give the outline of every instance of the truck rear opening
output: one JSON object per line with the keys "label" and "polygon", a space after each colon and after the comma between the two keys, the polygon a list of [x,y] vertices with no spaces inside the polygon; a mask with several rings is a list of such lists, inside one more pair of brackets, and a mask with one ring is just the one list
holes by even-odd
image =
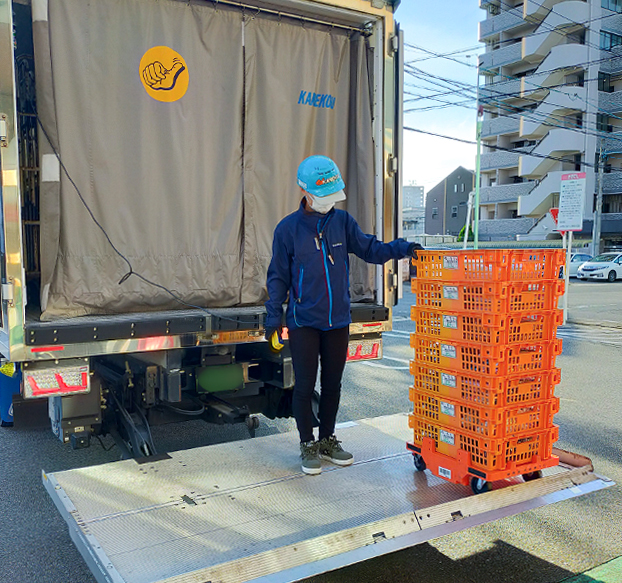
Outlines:
{"label": "truck rear opening", "polygon": [[354,466],[339,468],[325,463],[320,476],[306,476],[300,472],[297,433],[288,433],[170,453],[148,459],[128,460],[52,474],[43,473],[43,483],[68,525],[73,540],[99,583],[188,583],[262,581],[286,582],[299,580],[521,512],[609,487],[614,483],[595,474],[588,458],[557,450],[561,465],[545,470],[542,478],[527,483],[520,478],[493,483],[493,491],[475,496],[468,487],[450,484],[426,472],[417,472],[404,443],[411,437],[406,416],[401,414],[341,424],[339,433],[355,456]]}

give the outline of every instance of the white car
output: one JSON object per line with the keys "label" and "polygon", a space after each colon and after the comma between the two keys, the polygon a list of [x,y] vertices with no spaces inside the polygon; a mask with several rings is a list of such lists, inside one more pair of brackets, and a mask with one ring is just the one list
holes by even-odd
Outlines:
{"label": "white car", "polygon": [[584,263],[592,259],[591,255],[583,253],[572,253],[569,268],[569,277],[576,277],[579,267]]}
{"label": "white car", "polygon": [[577,279],[594,279],[607,280],[612,282],[619,278],[622,278],[622,253],[616,252],[610,252],[599,255],[584,263],[578,268],[577,275]]}

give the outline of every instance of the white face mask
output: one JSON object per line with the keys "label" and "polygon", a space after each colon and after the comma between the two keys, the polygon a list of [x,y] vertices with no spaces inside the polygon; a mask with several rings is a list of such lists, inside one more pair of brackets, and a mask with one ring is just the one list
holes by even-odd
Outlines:
{"label": "white face mask", "polygon": [[335,203],[331,201],[322,201],[322,199],[310,196],[309,199],[312,210],[321,214],[325,214],[329,212],[333,208]]}

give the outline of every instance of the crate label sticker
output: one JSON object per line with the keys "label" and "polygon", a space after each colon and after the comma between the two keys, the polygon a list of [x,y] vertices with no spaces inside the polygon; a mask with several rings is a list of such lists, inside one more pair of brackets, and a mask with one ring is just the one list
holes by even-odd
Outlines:
{"label": "crate label sticker", "polygon": [[440,429],[440,441],[441,441],[450,445],[453,446],[455,445],[455,437],[453,433]]}
{"label": "crate label sticker", "polygon": [[455,417],[455,407],[453,404],[440,401],[440,409],[442,414],[449,416]]}
{"label": "crate label sticker", "polygon": [[443,257],[443,264],[445,269],[458,269],[458,256],[447,256]]}
{"label": "crate label sticker", "polygon": [[456,351],[456,347],[448,344],[441,344],[441,355],[444,357],[450,358],[454,358],[455,359],[457,355]]}
{"label": "crate label sticker", "polygon": [[457,286],[443,286],[443,295],[444,299],[454,300],[458,300],[459,299],[458,288]]}
{"label": "crate label sticker", "polygon": [[442,385],[453,388],[456,388],[457,384],[457,381],[456,376],[445,373],[441,373],[441,381]]}
{"label": "crate label sticker", "polygon": [[438,469],[438,473],[440,477],[447,479],[451,479],[451,470],[439,466]]}
{"label": "crate label sticker", "polygon": [[456,329],[458,328],[458,323],[457,316],[445,315],[443,315],[443,327],[447,328]]}

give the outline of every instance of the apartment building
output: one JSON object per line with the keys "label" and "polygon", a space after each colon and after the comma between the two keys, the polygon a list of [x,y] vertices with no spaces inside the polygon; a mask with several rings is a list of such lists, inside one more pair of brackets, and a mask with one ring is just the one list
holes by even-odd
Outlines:
{"label": "apartment building", "polygon": [[464,226],[466,221],[468,197],[475,185],[475,172],[459,166],[426,194],[425,220],[425,232],[429,235],[458,235]]}
{"label": "apartment building", "polygon": [[602,236],[608,246],[622,245],[622,0],[480,0],[480,7],[486,11],[486,18],[480,24],[480,40],[487,47],[479,60],[481,80],[480,102],[483,106],[480,207],[480,235],[483,240],[515,239],[517,235],[545,237],[554,227],[547,210],[558,205],[562,173],[576,171],[587,172],[587,186],[584,209],[584,228],[580,236],[591,237],[594,197],[599,184],[594,167],[596,153],[603,147],[604,156]]}
{"label": "apartment building", "polygon": [[424,187],[415,184],[403,185],[402,202],[402,212],[403,236],[408,239],[425,233],[425,206]]}

